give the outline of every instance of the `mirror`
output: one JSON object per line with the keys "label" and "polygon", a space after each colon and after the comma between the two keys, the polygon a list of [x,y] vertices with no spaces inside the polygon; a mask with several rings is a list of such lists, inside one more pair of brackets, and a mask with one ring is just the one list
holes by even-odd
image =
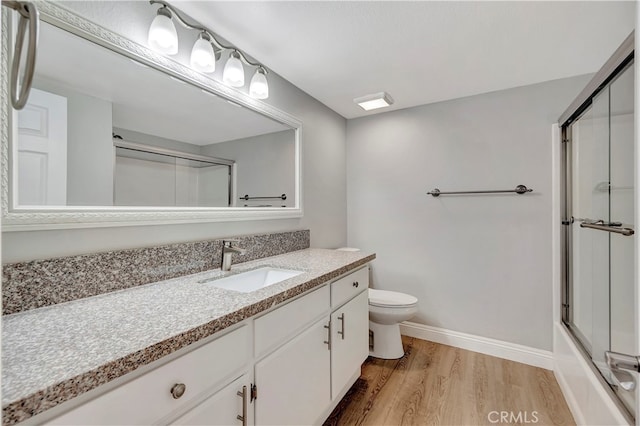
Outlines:
{"label": "mirror", "polygon": [[[292,117],[244,94],[105,30],[82,19],[50,3],[42,3],[41,28],[33,87],[27,106],[19,112],[13,110],[9,144],[8,174],[10,182],[3,184],[3,214],[9,226],[13,224],[63,223],[115,223],[157,220],[160,214],[163,222],[197,220],[226,220],[249,217],[289,217],[301,215],[299,185],[300,123]],[[111,48],[104,47],[106,34]],[[82,211],[82,220],[78,221],[78,211]]]}

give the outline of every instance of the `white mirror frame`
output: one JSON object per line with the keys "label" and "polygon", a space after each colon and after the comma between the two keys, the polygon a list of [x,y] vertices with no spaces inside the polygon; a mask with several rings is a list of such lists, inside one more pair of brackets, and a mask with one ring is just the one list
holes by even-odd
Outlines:
{"label": "white mirror frame", "polygon": [[296,118],[246,94],[203,75],[148,48],[123,37],[61,7],[46,1],[36,1],[41,20],[184,81],[192,85],[227,99],[291,127],[295,130],[295,207],[277,208],[226,207],[222,208],[164,207],[75,207],[71,206],[27,207],[14,208],[13,196],[16,186],[10,178],[12,174],[10,158],[12,151],[10,136],[13,111],[10,106],[9,86],[9,37],[6,30],[9,18],[7,13],[2,13],[2,41],[1,78],[2,92],[1,111],[1,185],[2,231],[13,231],[150,225],[296,218],[303,217],[301,185],[301,149],[302,123]]}

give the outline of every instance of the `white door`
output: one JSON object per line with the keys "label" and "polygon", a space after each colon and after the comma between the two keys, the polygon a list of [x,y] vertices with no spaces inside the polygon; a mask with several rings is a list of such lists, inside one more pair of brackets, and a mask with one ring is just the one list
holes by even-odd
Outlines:
{"label": "white door", "polygon": [[360,371],[360,367],[367,357],[369,352],[368,339],[368,292],[364,291],[349,302],[334,312],[331,317],[332,325],[332,340],[331,363],[332,372],[331,377],[332,399],[336,399],[355,373]]}
{"label": "white door", "polygon": [[67,98],[36,89],[32,89],[26,106],[18,112],[17,127],[17,147],[16,158],[17,170],[13,174],[18,177],[17,198],[18,205],[66,205],[67,159]]}
{"label": "white door", "polygon": [[326,318],[317,322],[290,342],[255,365],[255,382],[257,386],[257,398],[255,402],[255,424],[260,425],[308,425],[318,421],[324,410],[330,403],[330,351],[324,341],[328,341],[328,331],[325,327],[330,321]]}

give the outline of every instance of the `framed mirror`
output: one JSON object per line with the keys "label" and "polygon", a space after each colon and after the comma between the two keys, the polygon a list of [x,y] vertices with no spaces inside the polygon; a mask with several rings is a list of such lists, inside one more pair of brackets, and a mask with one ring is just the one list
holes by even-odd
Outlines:
{"label": "framed mirror", "polygon": [[[300,175],[301,123],[292,116],[101,27],[50,2],[39,2],[41,26],[33,88],[24,110],[14,111],[3,96],[2,148],[2,210],[3,230],[45,229],[285,218],[302,216]],[[9,57],[12,23],[5,13],[3,21],[2,46],[2,90],[7,94]]]}

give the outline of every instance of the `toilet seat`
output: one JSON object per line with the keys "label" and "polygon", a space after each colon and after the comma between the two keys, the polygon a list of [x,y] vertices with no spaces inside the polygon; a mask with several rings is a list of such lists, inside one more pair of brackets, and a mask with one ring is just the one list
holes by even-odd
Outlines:
{"label": "toilet seat", "polygon": [[369,305],[373,306],[390,308],[399,307],[412,307],[417,305],[418,300],[416,297],[406,294],[398,292],[385,290],[371,289],[368,290]]}

